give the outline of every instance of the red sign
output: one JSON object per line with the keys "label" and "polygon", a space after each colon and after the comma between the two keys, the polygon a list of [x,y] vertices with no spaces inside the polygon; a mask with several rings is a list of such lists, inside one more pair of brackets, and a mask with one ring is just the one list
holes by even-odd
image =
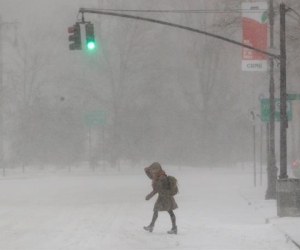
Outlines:
{"label": "red sign", "polygon": [[[268,16],[268,6],[266,2],[260,3],[242,3],[243,15],[242,21],[243,29],[243,43],[250,46],[257,48],[261,50],[267,51],[268,47],[268,22],[267,24]],[[267,71],[267,56],[258,52],[251,50],[247,48],[243,48],[242,61],[242,70],[247,71]]]}

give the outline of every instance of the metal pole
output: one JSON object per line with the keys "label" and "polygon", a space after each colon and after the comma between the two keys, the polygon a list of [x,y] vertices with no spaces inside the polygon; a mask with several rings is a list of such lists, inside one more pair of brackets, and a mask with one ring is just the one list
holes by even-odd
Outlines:
{"label": "metal pole", "polygon": [[261,123],[260,128],[260,185],[262,185],[262,159],[263,149],[262,151],[263,147],[263,126]]}
{"label": "metal pole", "polygon": [[255,123],[253,126],[253,152],[254,166],[253,165],[254,169],[254,187],[256,187],[256,143],[255,128]]}
{"label": "metal pole", "polygon": [[5,168],[3,160],[3,138],[4,140],[3,131],[3,96],[4,98],[3,91],[3,33],[3,24],[1,15],[0,18],[0,165],[2,165],[3,171],[3,176],[5,176]]}
{"label": "metal pole", "polygon": [[91,146],[92,148],[91,141],[91,129],[89,126],[89,164],[90,168],[92,168],[91,157],[92,157],[91,154]]}
{"label": "metal pole", "polygon": [[[267,153],[267,165],[269,168],[270,164],[270,137],[269,139],[270,135],[270,124],[268,123],[266,123],[266,137]],[[269,175],[269,170],[268,172],[268,187],[270,187],[270,182],[269,184],[270,180]],[[266,197],[268,193],[269,192],[267,192]]]}
{"label": "metal pole", "polygon": [[105,130],[103,125],[103,139],[102,143],[103,157],[103,169],[105,172]]}
{"label": "metal pole", "polygon": [[285,29],[286,21],[285,16],[286,10],[286,6],[283,2],[280,5],[280,172],[279,179],[288,179],[287,170],[287,130],[288,122],[287,124],[286,105],[286,49],[286,44]]}
{"label": "metal pole", "polygon": [[[276,188],[277,172],[275,152],[275,104],[274,97],[275,93],[274,72],[274,58],[270,57],[269,59],[270,65],[270,81],[269,85],[270,101],[270,115],[269,134],[268,132],[269,138],[269,142],[268,140],[269,145],[268,149],[269,159],[267,171],[268,173],[268,186],[265,197],[267,199],[276,199]],[[274,9],[273,0],[269,0],[269,12],[270,34],[270,49],[272,50],[274,47]]]}
{"label": "metal pole", "polygon": [[260,49],[250,46],[246,44],[229,39],[229,38],[217,35],[201,30],[168,22],[150,18],[147,18],[139,16],[135,16],[121,13],[105,11],[93,9],[80,8],[78,12],[82,14],[86,13],[99,14],[105,15],[114,16],[139,20],[150,22],[164,25],[177,28],[186,30],[212,37],[231,43],[251,50],[259,52],[270,57],[278,58],[281,56],[276,55]]}
{"label": "metal pole", "polygon": [[253,164],[254,180],[254,187],[256,187],[256,143],[255,128],[255,124],[256,120],[254,119],[256,119],[255,114],[252,110],[251,113],[252,117],[253,115]]}

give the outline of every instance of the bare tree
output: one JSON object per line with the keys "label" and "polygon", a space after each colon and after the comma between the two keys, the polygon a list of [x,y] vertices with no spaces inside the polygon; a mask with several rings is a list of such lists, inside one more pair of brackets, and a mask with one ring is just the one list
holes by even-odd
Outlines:
{"label": "bare tree", "polygon": [[[11,111],[8,120],[13,121],[16,125],[11,136],[13,143],[12,150],[14,151],[13,155],[16,161],[20,161],[23,165],[37,161],[43,162],[43,159],[52,152],[50,144],[58,149],[58,145],[65,145],[65,143],[59,143],[57,139],[62,138],[61,133],[57,138],[56,136],[59,131],[58,127],[64,125],[57,120],[58,115],[55,106],[48,97],[54,90],[50,87],[55,79],[57,81],[58,70],[53,70],[53,65],[59,54],[57,46],[59,42],[59,38],[54,33],[50,35],[49,31],[40,31],[34,25],[28,30],[23,30],[23,32],[18,38],[18,46],[10,61],[10,68],[8,80],[11,86],[7,91],[9,98],[6,102]],[[46,162],[53,161],[55,157],[49,157]],[[71,131],[73,127],[69,127],[66,131]],[[51,126],[51,130],[46,126]],[[55,147],[55,139],[57,144]]]}
{"label": "bare tree", "polygon": [[[188,34],[181,39],[182,46],[184,49],[186,58],[182,64],[189,65],[177,72],[178,76],[178,82],[187,101],[189,103],[191,115],[197,117],[199,124],[198,141],[198,149],[200,150],[203,160],[208,161],[215,158],[218,143],[220,143],[217,136],[217,132],[223,126],[228,117],[234,119],[234,113],[232,110],[237,103],[239,94],[228,72],[233,71],[228,67],[224,67],[230,59],[230,52],[226,54],[224,43],[213,38],[192,34]],[[227,32],[214,25],[223,17],[216,14],[202,15],[193,15],[189,13],[182,18],[181,22],[190,27],[194,27],[203,30],[220,35],[227,36]],[[198,5],[191,5],[187,3],[183,3],[180,8],[189,10],[198,9],[218,9],[218,7],[209,3],[202,3]]]}

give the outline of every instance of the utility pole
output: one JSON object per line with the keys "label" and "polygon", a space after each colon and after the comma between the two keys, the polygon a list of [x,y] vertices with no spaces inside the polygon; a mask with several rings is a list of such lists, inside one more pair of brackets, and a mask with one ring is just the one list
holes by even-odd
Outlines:
{"label": "utility pole", "polygon": [[288,179],[287,170],[287,129],[288,125],[286,109],[287,106],[286,101],[287,98],[286,93],[286,59],[287,61],[286,54],[286,28],[285,30],[286,22],[286,6],[283,2],[280,5],[280,63],[280,172],[279,179]]}
{"label": "utility pole", "polygon": [[[269,152],[268,150],[269,159],[267,172],[268,174],[268,186],[265,197],[267,199],[276,199],[276,192],[277,172],[278,170],[276,166],[275,147],[275,105],[274,96],[275,92],[274,73],[274,58],[269,57],[270,69],[270,81],[269,85],[270,101],[270,111],[269,134]],[[274,7],[273,0],[269,0],[269,14],[270,36],[270,50],[272,51],[274,48]]]}

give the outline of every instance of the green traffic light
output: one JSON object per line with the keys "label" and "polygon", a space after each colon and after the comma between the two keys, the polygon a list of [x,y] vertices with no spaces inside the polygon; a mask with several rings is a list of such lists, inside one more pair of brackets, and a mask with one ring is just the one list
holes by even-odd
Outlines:
{"label": "green traffic light", "polygon": [[90,50],[94,50],[96,46],[95,47],[95,42],[91,41],[90,40],[87,44],[87,48]]}

